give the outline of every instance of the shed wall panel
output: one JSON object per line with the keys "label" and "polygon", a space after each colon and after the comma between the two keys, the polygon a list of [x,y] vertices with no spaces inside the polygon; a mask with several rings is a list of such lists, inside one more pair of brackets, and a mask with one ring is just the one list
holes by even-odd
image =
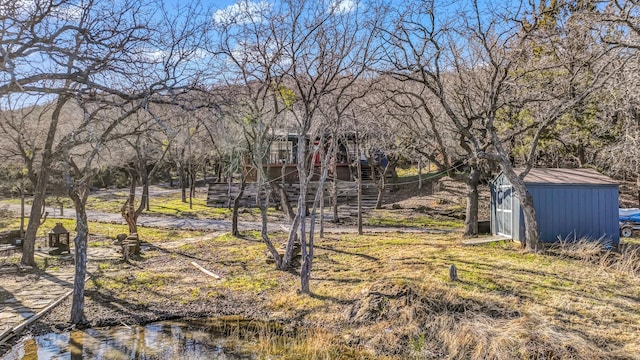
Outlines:
{"label": "shed wall panel", "polygon": [[545,242],[554,242],[558,240],[571,240],[583,238],[599,238],[604,237],[617,243],[619,239],[618,233],[617,214],[618,205],[617,200],[618,194],[617,187],[607,186],[568,186],[558,185],[554,186],[530,185],[528,188],[534,199],[541,240]]}

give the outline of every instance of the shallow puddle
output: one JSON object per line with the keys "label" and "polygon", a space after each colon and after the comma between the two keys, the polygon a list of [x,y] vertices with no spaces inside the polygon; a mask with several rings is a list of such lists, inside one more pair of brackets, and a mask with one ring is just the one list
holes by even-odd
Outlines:
{"label": "shallow puddle", "polygon": [[2,358],[5,360],[66,359],[135,359],[139,360],[156,359],[255,359],[259,356],[249,351],[253,335],[256,331],[247,330],[247,321],[228,321],[200,319],[184,320],[166,321],[149,324],[145,326],[124,326],[94,329],[78,330],[56,334],[52,333],[27,339],[18,344]]}

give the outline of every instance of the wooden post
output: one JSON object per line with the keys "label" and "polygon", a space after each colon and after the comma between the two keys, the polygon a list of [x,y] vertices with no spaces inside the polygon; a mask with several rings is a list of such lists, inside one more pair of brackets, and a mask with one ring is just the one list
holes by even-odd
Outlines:
{"label": "wooden post", "polygon": [[449,280],[452,281],[457,281],[458,279],[457,273],[457,269],[455,265],[453,264],[452,264],[449,269]]}
{"label": "wooden post", "polygon": [[418,189],[422,189],[423,184],[422,183],[422,160],[423,159],[419,158],[418,163]]}

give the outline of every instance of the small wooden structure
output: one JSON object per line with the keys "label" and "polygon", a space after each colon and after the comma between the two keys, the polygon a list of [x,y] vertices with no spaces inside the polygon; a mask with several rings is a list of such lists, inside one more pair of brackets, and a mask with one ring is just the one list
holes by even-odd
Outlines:
{"label": "small wooden structure", "polygon": [[[618,196],[618,183],[613,179],[590,169],[532,168],[523,179],[529,192],[533,198],[539,229],[540,241],[551,243],[560,240],[571,240],[585,238],[610,242],[615,245],[619,243]],[[505,236],[521,242],[525,237],[524,218],[519,199],[513,187],[502,172],[491,184],[491,222],[492,234]],[[514,169],[519,174],[523,169]]]}
{"label": "small wooden structure", "polygon": [[[312,176],[314,180],[319,180],[321,173],[321,163],[322,155],[331,156],[327,153],[330,134],[326,134],[313,140],[308,136],[304,137],[304,144],[299,144],[300,138],[296,133],[274,135],[270,140],[268,157],[263,167],[264,172],[269,179],[291,184],[299,181],[297,165],[300,160],[298,156],[298,146],[304,146],[307,150],[309,158],[307,161],[312,160],[310,164],[314,169]],[[355,169],[354,165],[357,152],[354,134],[341,134],[338,141],[335,162],[335,174],[331,173],[334,168],[330,169],[329,179],[335,177],[340,180],[347,181],[353,181],[352,173]],[[257,173],[251,166],[247,166],[246,172],[247,182],[255,182],[257,178]]]}
{"label": "small wooden structure", "polygon": [[65,251],[70,255],[70,235],[68,231],[64,227],[61,223],[56,223],[56,226],[47,234],[49,235],[48,242],[48,246],[56,249],[51,251],[59,254]]}

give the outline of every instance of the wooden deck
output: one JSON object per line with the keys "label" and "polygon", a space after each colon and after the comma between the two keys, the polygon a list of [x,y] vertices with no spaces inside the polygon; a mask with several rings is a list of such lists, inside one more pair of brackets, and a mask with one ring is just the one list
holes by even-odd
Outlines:
{"label": "wooden deck", "polygon": [[18,251],[18,247],[17,247],[13,245],[3,244],[1,245],[0,246],[0,256],[7,256],[12,254]]}
{"label": "wooden deck", "polygon": [[[236,183],[231,184],[223,183],[210,183],[208,191],[207,205],[213,207],[228,208],[232,206],[233,200],[239,193],[240,189],[240,185]],[[357,185],[353,182],[347,182],[339,181],[336,187],[338,200],[338,204],[354,204],[357,200]],[[256,183],[247,183],[240,203],[241,207],[257,207],[258,187]],[[377,196],[377,189],[374,183],[363,183],[363,207],[368,208],[374,208]],[[286,183],[281,185],[285,190],[292,205],[295,206],[297,201],[300,188],[299,184],[295,183]],[[313,200],[317,191],[319,182],[311,182],[307,190],[309,206]],[[333,184],[326,181],[323,188],[325,205],[329,205],[331,191]],[[272,204],[276,204],[279,200],[276,194],[272,194],[271,199]]]}

